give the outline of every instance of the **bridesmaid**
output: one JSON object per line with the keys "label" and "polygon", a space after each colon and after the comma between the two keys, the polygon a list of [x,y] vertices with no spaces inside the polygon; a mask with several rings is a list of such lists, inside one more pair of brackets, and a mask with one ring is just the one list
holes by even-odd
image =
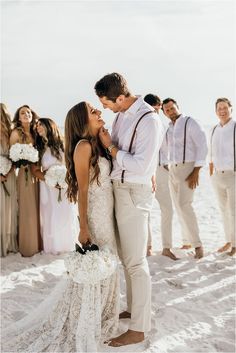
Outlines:
{"label": "bridesmaid", "polygon": [[58,189],[47,185],[44,180],[44,175],[48,168],[54,165],[60,165],[64,164],[64,145],[58,128],[55,122],[48,118],[40,118],[37,123],[37,131],[38,135],[36,139],[36,144],[40,157],[40,167],[34,166],[34,173],[40,180],[40,218],[41,234],[43,239],[44,249],[45,253],[57,254],[63,252],[74,250],[75,238],[78,232],[77,225],[76,211],[76,206],[70,203],[65,196],[65,190],[61,191],[62,201],[58,202]]}
{"label": "bridesmaid", "polygon": [[[18,203],[19,211],[19,250],[23,257],[28,257],[32,256],[40,251],[39,215],[38,208],[38,184],[35,177],[32,174],[32,168],[28,167],[28,179],[27,184],[25,178],[25,169],[27,167],[21,166],[18,173],[17,180]],[[13,120],[14,128],[10,137],[10,146],[16,143],[31,144],[35,145],[35,125],[38,118],[35,112],[27,105],[23,105],[17,109]]]}
{"label": "bridesmaid", "polygon": [[[14,168],[13,166],[6,176],[1,176],[1,191],[0,189],[1,197],[0,207],[1,221],[1,242],[0,253],[1,257],[6,256],[8,252],[18,252],[17,237],[17,201],[16,182],[16,178]],[[11,132],[11,118],[9,113],[6,107],[3,103],[0,103],[1,109],[0,137],[0,152],[1,156],[8,158],[9,156],[9,140]],[[3,182],[9,194],[8,196],[4,190]]]}

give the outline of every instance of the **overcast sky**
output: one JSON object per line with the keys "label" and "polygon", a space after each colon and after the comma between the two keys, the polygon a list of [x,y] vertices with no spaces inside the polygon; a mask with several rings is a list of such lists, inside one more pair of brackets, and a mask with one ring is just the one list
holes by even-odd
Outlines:
{"label": "overcast sky", "polygon": [[[195,117],[205,125],[211,125],[215,123],[214,103],[217,97],[224,96],[231,98],[235,107],[235,24],[235,1],[202,1],[198,0],[190,1],[76,1],[35,1],[1,1],[2,12],[1,73],[2,102],[6,103],[13,114],[21,104],[28,104],[41,116],[53,118],[59,125],[63,126],[66,113],[73,105],[82,100],[90,101],[96,108],[101,108],[93,88],[96,81],[106,74],[115,71],[124,75],[129,83],[130,90],[135,94],[156,93],[163,99],[170,96],[177,100],[182,111]],[[112,112],[104,111],[105,118],[109,125],[114,117]]]}

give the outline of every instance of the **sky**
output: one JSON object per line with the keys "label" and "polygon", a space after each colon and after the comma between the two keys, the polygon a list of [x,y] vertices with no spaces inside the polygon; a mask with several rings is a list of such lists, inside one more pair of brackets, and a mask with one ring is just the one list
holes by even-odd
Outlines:
{"label": "sky", "polygon": [[189,0],[185,1],[121,1],[85,1],[55,0],[39,1],[35,0],[21,1],[1,1],[1,102],[6,103],[12,115],[20,105],[27,104],[42,117],[50,117],[63,127],[67,111],[79,101],[87,101],[101,110],[109,126],[114,118],[112,112],[103,109],[94,91],[95,82],[108,73],[119,72],[126,78],[131,92],[138,95],[153,93],[163,98],[172,97],[176,99],[182,112],[195,118],[204,125],[214,125],[217,120],[214,109],[215,100],[219,97],[229,97],[235,107],[236,87],[235,82],[236,74],[235,61],[235,2],[226,0],[218,1]]}

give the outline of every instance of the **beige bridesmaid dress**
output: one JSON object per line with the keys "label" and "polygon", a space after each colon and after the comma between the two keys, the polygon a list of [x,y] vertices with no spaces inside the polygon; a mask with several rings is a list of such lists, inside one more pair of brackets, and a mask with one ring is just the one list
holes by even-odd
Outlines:
{"label": "beige bridesmaid dress", "polygon": [[[1,200],[0,204],[1,224],[1,241],[0,252],[1,250],[0,256],[2,257],[6,256],[8,252],[18,252],[17,237],[17,197],[16,180],[16,176],[13,170],[8,176],[7,180],[4,184],[6,188],[10,195],[7,195],[5,191],[2,182],[0,188],[0,194]],[[5,142],[1,140],[0,149],[0,155],[8,158],[9,154],[9,148]]]}

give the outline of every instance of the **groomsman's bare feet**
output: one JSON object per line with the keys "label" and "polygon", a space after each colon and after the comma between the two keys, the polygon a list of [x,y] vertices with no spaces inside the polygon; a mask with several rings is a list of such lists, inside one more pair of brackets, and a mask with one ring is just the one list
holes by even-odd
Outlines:
{"label": "groomsman's bare feet", "polygon": [[136,344],[143,341],[144,339],[144,334],[145,333],[136,331],[130,330],[128,330],[128,331],[117,337],[110,340],[108,345],[114,347],[118,347],[131,344]]}
{"label": "groomsman's bare feet", "polygon": [[230,241],[229,243],[228,241],[226,244],[217,250],[217,252],[221,253],[226,251],[230,249],[231,245]]}
{"label": "groomsman's bare feet", "polygon": [[153,255],[152,250],[152,246],[148,246],[147,248],[147,252],[146,256],[152,256]]}
{"label": "groomsman's bare feet", "polygon": [[193,256],[197,259],[199,259],[203,257],[204,256],[203,252],[203,248],[201,245],[200,247],[196,247],[195,250],[195,256]]}
{"label": "groomsman's bare feet", "polygon": [[127,312],[128,311],[124,311],[119,314],[119,319],[122,319],[131,318],[131,313]]}
{"label": "groomsman's bare feet", "polygon": [[232,247],[231,251],[226,253],[229,254],[227,255],[231,256],[235,255],[236,251],[236,247]]}
{"label": "groomsman's bare feet", "polygon": [[186,250],[192,248],[191,244],[187,244],[183,245],[180,249]]}
{"label": "groomsman's bare feet", "polygon": [[162,252],[162,255],[166,256],[172,259],[173,260],[178,260],[178,258],[173,254],[169,248],[164,248]]}

